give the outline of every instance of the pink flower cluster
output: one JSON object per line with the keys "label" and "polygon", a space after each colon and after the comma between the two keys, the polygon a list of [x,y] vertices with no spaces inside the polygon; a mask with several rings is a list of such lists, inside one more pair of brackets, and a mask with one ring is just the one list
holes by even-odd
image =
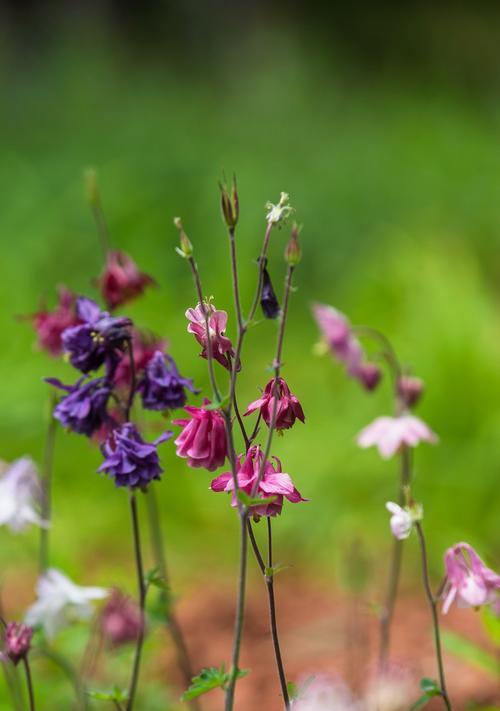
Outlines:
{"label": "pink flower cluster", "polygon": [[186,458],[189,466],[195,468],[205,468],[209,471],[213,471],[224,463],[227,453],[225,425],[223,417],[216,409],[206,409],[211,402],[205,398],[203,407],[185,406],[185,411],[190,415],[190,419],[174,419],[173,424],[183,427],[182,431],[175,441],[178,457]]}
{"label": "pink flower cluster", "polygon": [[[187,329],[189,333],[193,334],[198,342],[203,348],[201,356],[206,359],[208,355],[207,347],[210,342],[212,357],[216,360],[224,367],[229,370],[231,369],[231,361],[235,356],[234,350],[231,341],[224,335],[227,325],[227,313],[216,309],[211,302],[204,302],[204,304],[198,303],[196,307],[188,309],[185,314],[189,322]],[[208,331],[207,331],[204,308],[208,311]]]}
{"label": "pink flower cluster", "polygon": [[80,323],[79,319],[76,312],[76,295],[63,286],[59,287],[59,301],[57,306],[52,312],[44,309],[37,312],[30,317],[33,326],[37,334],[39,346],[51,355],[57,357],[61,355],[63,351],[62,338],[63,331]]}
{"label": "pink flower cluster", "polygon": [[141,295],[147,286],[154,284],[154,280],[148,275],[139,271],[138,267],[129,255],[122,251],[117,250],[113,250],[108,253],[104,270],[98,280],[98,285],[102,295],[108,308],[112,310],[125,303]]}
{"label": "pink flower cluster", "polygon": [[296,396],[292,394],[285,380],[282,377],[278,378],[275,388],[275,378],[269,381],[261,397],[249,405],[244,415],[247,416],[259,409],[265,423],[269,428],[275,405],[275,399],[278,400],[276,407],[276,416],[274,426],[276,430],[290,429],[298,418],[301,422],[305,422],[305,418],[302,407]]}

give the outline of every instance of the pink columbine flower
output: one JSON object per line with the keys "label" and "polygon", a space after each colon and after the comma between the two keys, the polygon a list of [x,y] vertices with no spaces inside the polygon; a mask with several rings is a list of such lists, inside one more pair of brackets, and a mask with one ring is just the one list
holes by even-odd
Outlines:
{"label": "pink columbine flower", "polygon": [[5,638],[5,655],[12,661],[14,665],[17,665],[21,659],[25,658],[30,649],[33,632],[31,627],[21,623],[13,622],[9,622],[6,626],[4,640]]}
{"label": "pink columbine flower", "polygon": [[446,583],[444,593],[443,614],[447,613],[452,603],[456,600],[460,607],[473,607],[496,602],[500,593],[500,576],[487,567],[472,547],[464,541],[449,548],[445,553]]}
{"label": "pink columbine flower", "polygon": [[204,302],[204,308],[208,310],[208,335],[207,332],[205,318],[203,307],[199,302],[195,308],[187,309],[185,314],[189,322],[187,329],[189,333],[193,334],[198,342],[203,348],[201,355],[203,358],[207,358],[207,349],[208,339],[210,339],[212,356],[216,360],[224,367],[229,370],[231,369],[231,360],[235,355],[230,339],[224,335],[227,325],[227,313],[216,309],[211,302]]}
{"label": "pink columbine flower", "polygon": [[143,628],[144,624],[140,609],[135,601],[117,589],[114,589],[108,601],[101,612],[100,617],[100,627],[103,637],[110,646],[115,647],[131,642],[135,642]]}
{"label": "pink columbine flower", "polygon": [[[287,429],[293,426],[297,418],[304,423],[305,417],[300,403],[296,397],[291,392],[286,382],[283,378],[278,378],[276,385],[277,399],[278,399],[276,411],[275,428],[277,430]],[[257,399],[248,406],[244,416],[248,415],[255,411],[260,409],[262,417],[267,426],[270,426],[271,421],[275,405],[274,387],[275,379],[273,378],[267,384],[261,398]]]}
{"label": "pink columbine flower", "polygon": [[[283,472],[280,460],[274,457],[275,465],[269,461],[265,462],[262,478],[257,489],[256,496],[260,498],[274,497],[274,501],[252,507],[252,513],[261,516],[275,516],[281,514],[284,498],[293,503],[306,501],[295,487],[289,475]],[[247,494],[252,495],[255,484],[258,478],[261,465],[264,455],[259,446],[252,446],[247,453],[239,456],[237,478],[239,488]],[[234,492],[233,474],[229,471],[223,473],[214,479],[211,484],[211,488],[214,492]],[[233,493],[232,500],[232,506],[237,506],[237,499]]]}
{"label": "pink columbine flower", "polygon": [[139,271],[138,267],[129,255],[121,251],[110,251],[107,256],[105,267],[103,272],[98,280],[98,285],[107,307],[111,310],[141,295],[147,286],[154,284],[154,280],[148,275]]}
{"label": "pink columbine flower", "polygon": [[205,399],[202,407],[187,406],[183,409],[190,415],[191,419],[174,419],[173,424],[182,426],[183,430],[175,441],[178,456],[186,458],[189,466],[195,468],[205,468],[210,471],[214,471],[224,463],[227,453],[227,447],[225,425],[222,415],[216,410],[211,410],[206,408],[210,401]]}
{"label": "pink columbine flower", "polygon": [[397,417],[382,416],[377,418],[359,433],[357,440],[358,445],[362,448],[373,446],[377,447],[382,458],[388,459],[403,447],[414,447],[423,441],[436,444],[438,438],[423,420],[409,414],[404,414]]}
{"label": "pink columbine flower", "polygon": [[398,540],[404,540],[410,535],[413,524],[413,519],[410,512],[406,509],[393,502],[387,502],[386,505],[387,510],[391,513],[390,523],[390,527],[393,534]]}
{"label": "pink columbine flower", "polygon": [[59,300],[57,307],[52,311],[42,309],[29,317],[36,332],[38,337],[38,345],[52,356],[57,357],[63,353],[62,334],[66,329],[77,325],[81,322],[76,313],[76,295],[61,285],[58,290]]}

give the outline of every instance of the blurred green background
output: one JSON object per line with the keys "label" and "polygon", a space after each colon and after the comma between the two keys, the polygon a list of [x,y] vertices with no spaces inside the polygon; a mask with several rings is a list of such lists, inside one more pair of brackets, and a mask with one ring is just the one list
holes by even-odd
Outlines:
{"label": "blurred green background", "polygon": [[[345,553],[356,541],[372,561],[373,586],[378,587],[390,542],[385,501],[396,496],[397,461],[382,462],[374,451],[358,451],[353,436],[377,415],[391,412],[390,380],[369,396],[329,358],[312,355],[318,333],[309,313],[312,300],[336,305],[354,322],[378,327],[391,338],[400,356],[426,382],[427,392],[418,412],[441,437],[438,447],[421,446],[416,455],[416,495],[424,503],[433,575],[440,577],[444,547],[465,538],[494,566],[500,566],[499,496],[500,361],[499,258],[500,117],[498,9],[487,4],[412,4],[398,9],[390,3],[360,5],[356,12],[318,2],[235,5],[229,13],[222,2],[202,7],[192,3],[72,5],[57,13],[33,2],[23,17],[14,3],[2,6],[0,74],[3,89],[0,116],[0,234],[3,246],[0,264],[2,405],[0,412],[0,456],[7,461],[28,453],[41,463],[47,410],[47,374],[71,381],[71,369],[36,350],[31,326],[16,317],[34,312],[43,297],[53,305],[57,283],[95,296],[91,281],[101,270],[101,255],[83,187],[83,170],[91,164],[98,170],[103,203],[114,245],[127,251],[159,284],[125,311],[139,324],[167,337],[180,369],[207,393],[206,365],[187,330],[183,311],[196,302],[189,272],[174,252],[177,237],[171,218],[181,215],[195,248],[205,290],[230,316],[229,335],[234,336],[227,242],[219,210],[217,181],[224,171],[238,175],[241,215],[237,236],[244,304],[249,304],[255,281],[255,260],[263,234],[266,200],[277,201],[281,190],[288,191],[302,229],[304,259],[297,272],[285,349],[285,376],[302,403],[308,420],[276,440],[273,449],[310,503],[286,507],[274,530],[279,559],[342,586]],[[60,432],[57,441],[54,500],[53,561],[81,583],[132,585],[127,496],[96,472],[100,452],[84,439]],[[161,449],[166,473],[158,487],[172,573],[181,590],[209,573],[231,575],[237,554],[235,517],[226,498],[209,493],[210,474],[188,469],[169,443]],[[263,321],[248,334],[239,391],[242,406],[268,381],[277,325]],[[36,532],[16,537],[2,530],[0,560],[5,589],[35,575]],[[270,273],[279,289],[285,272],[282,256],[288,230],[272,234]],[[32,600],[30,590],[19,595],[20,606]],[[406,576],[417,578],[417,566],[407,565]]]}

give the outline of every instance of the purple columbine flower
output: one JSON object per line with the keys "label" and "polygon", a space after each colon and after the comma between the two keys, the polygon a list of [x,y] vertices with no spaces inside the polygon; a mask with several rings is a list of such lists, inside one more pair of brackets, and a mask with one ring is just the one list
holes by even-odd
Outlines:
{"label": "purple columbine flower", "polygon": [[143,440],[136,427],[132,423],[128,422],[112,431],[101,447],[105,460],[98,470],[114,477],[116,486],[123,487],[139,488],[144,489],[153,480],[159,479],[162,472],[157,451],[157,445],[171,437],[173,433],[168,431],[164,433],[152,443],[147,443]]}
{"label": "purple columbine flower", "polygon": [[113,372],[119,360],[120,351],[123,350],[125,341],[130,338],[130,327],[132,323],[129,318],[112,316],[107,312],[101,311],[99,306],[93,301],[85,297],[78,297],[76,307],[77,315],[83,324],[66,329],[62,335],[62,343],[72,365],[83,373],[87,373],[96,370],[106,362],[109,372]]}
{"label": "purple columbine flower", "polygon": [[179,373],[173,358],[157,350],[146,367],[144,376],[137,390],[141,392],[143,407],[150,410],[162,410],[183,408],[187,401],[186,388],[193,393],[197,392],[191,379],[184,378]]}
{"label": "purple columbine flower", "polygon": [[264,266],[263,273],[263,280],[260,304],[265,318],[270,319],[276,319],[280,313],[280,306],[278,300],[274,291],[270,276],[266,268]]}
{"label": "purple columbine flower", "polygon": [[67,395],[61,399],[54,409],[53,415],[65,427],[76,433],[90,437],[108,421],[107,408],[108,401],[112,391],[112,387],[106,378],[100,378],[86,382],[83,376],[72,386],[63,384],[56,378],[47,378],[46,382],[61,390],[65,391]]}

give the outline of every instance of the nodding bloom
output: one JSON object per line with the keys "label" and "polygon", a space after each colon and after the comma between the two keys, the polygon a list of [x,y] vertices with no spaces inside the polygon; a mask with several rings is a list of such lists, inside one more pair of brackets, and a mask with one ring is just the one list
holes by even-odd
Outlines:
{"label": "nodding bloom", "polygon": [[349,322],[346,317],[337,310],[330,306],[322,304],[314,304],[312,309],[314,317],[322,335],[323,341],[337,360],[344,364],[349,375],[358,380],[363,387],[370,391],[375,389],[381,379],[381,370],[377,365],[366,361],[364,352],[358,339],[354,336]]}
{"label": "nodding bloom", "polygon": [[373,422],[361,431],[357,437],[357,443],[362,448],[373,446],[377,447],[382,458],[387,459],[391,457],[403,447],[414,447],[423,441],[431,443],[437,443],[437,437],[422,419],[409,414],[404,414],[397,417],[385,416],[376,418]]}
{"label": "nodding bloom", "polygon": [[263,279],[260,303],[265,318],[270,319],[276,319],[280,313],[280,306],[278,300],[274,291],[270,276],[266,268],[264,266],[263,273]]}
{"label": "nodding bloom", "polygon": [[186,459],[189,466],[195,468],[204,468],[212,472],[223,464],[227,455],[227,447],[225,423],[220,411],[207,409],[206,406],[211,403],[206,398],[203,403],[204,407],[198,407],[188,406],[183,409],[189,414],[191,419],[182,419],[174,420],[173,424],[182,426],[183,430],[175,441],[178,456]]}
{"label": "nodding bloom", "polygon": [[[134,370],[136,378],[140,377],[156,351],[163,351],[167,346],[167,342],[151,334],[141,332],[137,329],[132,329],[132,334],[131,341],[134,364]],[[130,355],[126,350],[120,354],[120,359],[116,368],[113,374],[113,383],[118,387],[129,387],[131,383],[131,374]]]}
{"label": "nodding bloom", "polygon": [[59,380],[47,377],[46,382],[67,393],[58,403],[54,410],[53,415],[65,427],[76,433],[91,436],[104,425],[109,418],[107,412],[107,404],[112,391],[112,387],[106,378],[99,378],[85,382],[84,376],[78,380],[74,386],[63,385]]}
{"label": "nodding bloom", "polygon": [[[284,497],[293,504],[306,501],[295,487],[289,475],[283,472],[280,460],[274,457],[274,464],[267,460],[264,465],[262,477],[257,487],[256,496],[263,499],[274,498],[269,502],[261,505],[251,506],[252,514],[263,516],[275,516],[281,514]],[[238,470],[237,475],[238,487],[248,495],[252,495],[255,484],[258,478],[264,455],[259,446],[254,446],[249,449],[247,454],[242,454],[238,460]],[[232,506],[237,506],[238,502],[234,493],[234,485],[232,473],[228,471],[223,473],[214,479],[211,484],[211,489],[216,492],[233,492],[232,501]]]}
{"label": "nodding bloom", "polygon": [[63,351],[62,334],[66,329],[77,325],[80,321],[76,313],[76,296],[70,291],[64,287],[60,287],[58,291],[59,293],[59,301],[57,306],[53,311],[41,310],[29,317],[36,332],[38,337],[38,345],[52,356],[56,357],[61,355]]}
{"label": "nodding bloom", "polygon": [[400,506],[393,502],[387,502],[386,505],[387,510],[391,513],[390,523],[390,527],[393,534],[398,540],[403,540],[409,537],[413,526],[413,519],[409,510]]}
{"label": "nodding bloom", "polygon": [[134,424],[127,422],[113,430],[101,446],[101,450],[105,460],[98,470],[107,474],[114,478],[117,487],[125,487],[145,489],[151,481],[159,479],[162,472],[157,451],[157,445],[171,437],[173,433],[168,431],[164,433],[152,443],[145,443]]}
{"label": "nodding bloom", "polygon": [[443,613],[447,613],[452,603],[456,600],[459,607],[476,607],[494,602],[499,599],[500,591],[500,576],[487,567],[472,547],[464,541],[449,548],[445,553],[446,583],[444,592]]}
{"label": "nodding bloom", "polygon": [[[188,309],[185,314],[189,322],[187,329],[189,333],[193,334],[198,342],[203,348],[201,355],[204,359],[208,357],[207,350],[208,341],[210,341],[212,357],[216,360],[224,367],[229,370],[231,369],[231,359],[235,357],[235,353],[230,340],[224,334],[227,324],[227,312],[216,310],[212,303],[208,302],[203,302],[204,306],[200,303],[193,309]],[[208,310],[208,334],[207,331],[204,313],[204,308]]]}
{"label": "nodding bloom", "polygon": [[8,465],[3,475],[0,479],[0,525],[5,525],[12,531],[17,533],[22,531],[31,524],[35,524],[41,527],[48,527],[49,523],[41,518],[37,510],[41,500],[41,491],[38,474],[34,461],[29,457],[25,456]]}
{"label": "nodding bloom", "polygon": [[110,598],[102,610],[99,619],[101,633],[106,642],[111,646],[116,647],[131,642],[135,642],[143,628],[144,622],[141,612],[137,604],[128,596],[124,594],[118,589],[114,589],[111,594]]}
{"label": "nodding bloom", "polygon": [[355,698],[345,683],[339,678],[331,677],[325,674],[320,673],[308,678],[303,679],[302,684],[299,682],[299,689],[297,697],[292,705],[293,711],[365,711],[364,707]]}
{"label": "nodding bloom", "polygon": [[125,343],[130,337],[131,320],[124,317],[116,318],[105,312],[101,312],[100,308],[93,300],[80,296],[77,300],[77,314],[82,323],[77,326],[65,330],[62,336],[63,345],[72,365],[83,373],[87,373],[98,369],[105,362],[111,373],[116,367],[120,358],[119,352],[124,348]]}
{"label": "nodding bloom", "polygon": [[397,394],[402,403],[406,408],[410,408],[417,403],[423,394],[424,384],[421,379],[413,376],[406,375],[402,375],[397,382]]}
{"label": "nodding bloom", "polygon": [[98,587],[82,587],[75,584],[59,570],[51,568],[40,576],[36,586],[37,600],[27,611],[25,617],[25,623],[30,626],[41,626],[49,639],[52,639],[59,630],[77,620],[85,620],[91,617],[93,610],[92,602],[105,598],[110,594],[108,590]]}
{"label": "nodding bloom", "polygon": [[104,270],[98,280],[98,285],[107,307],[111,310],[141,295],[147,286],[154,284],[154,280],[148,275],[139,271],[138,267],[129,255],[121,251],[110,251],[107,256]]}
{"label": "nodding bloom", "polygon": [[[280,430],[287,429],[293,426],[297,418],[304,423],[305,417],[301,405],[296,396],[292,394],[285,380],[279,377],[276,384],[277,404],[275,425],[275,429]],[[267,384],[261,397],[249,405],[244,415],[246,416],[259,409],[263,419],[267,426],[270,426],[274,408],[275,397],[274,392],[275,379],[273,378]]]}
{"label": "nodding bloom", "polygon": [[21,623],[13,622],[9,622],[6,626],[4,635],[5,655],[16,665],[24,658],[26,657],[30,649],[33,632],[31,627]]}
{"label": "nodding bloom", "polygon": [[179,409],[186,404],[187,399],[186,388],[193,393],[197,392],[194,387],[191,379],[183,378],[179,373],[173,358],[157,350],[146,366],[143,378],[137,388],[141,393],[143,408],[153,410]]}

